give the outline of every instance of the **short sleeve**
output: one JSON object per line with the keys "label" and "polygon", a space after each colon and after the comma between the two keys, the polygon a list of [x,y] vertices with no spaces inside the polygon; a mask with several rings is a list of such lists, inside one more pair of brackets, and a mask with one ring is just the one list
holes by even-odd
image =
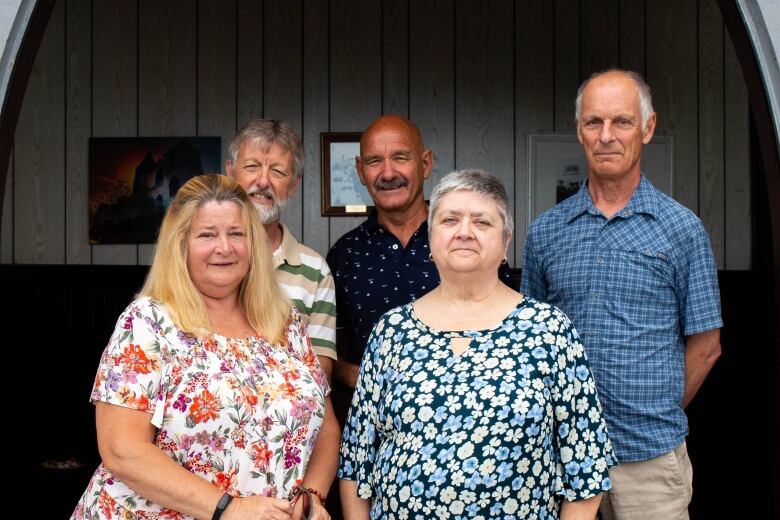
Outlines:
{"label": "short sleeve", "polygon": [[693,228],[686,236],[686,257],[683,261],[683,267],[677,269],[676,285],[682,323],[683,334],[687,336],[715,329],[722,327],[720,297],[715,260],[707,233],[700,220],[696,218]]}
{"label": "short sleeve", "polygon": [[146,298],[132,302],[120,316],[107,346],[102,354],[91,395],[91,401],[107,403],[152,413],[158,400],[162,376],[160,341],[164,333],[163,314]]}
{"label": "short sleeve", "polygon": [[292,349],[295,353],[306,365],[315,381],[323,390],[323,395],[328,395],[331,390],[325,373],[320,366],[319,361],[311,343],[306,327],[303,323],[299,311],[293,306],[287,333],[289,343]]}
{"label": "short sleeve", "polygon": [[382,356],[383,332],[386,318],[382,318],[374,328],[370,336],[359,374],[342,437],[338,478],[357,481],[357,493],[360,498],[369,499],[374,496],[374,467],[380,443],[379,404],[383,394],[384,378],[381,367],[383,363]]}
{"label": "short sleeve", "polygon": [[560,312],[561,324],[557,339],[557,355],[552,394],[554,409],[554,441],[556,453],[557,470],[555,492],[569,501],[587,499],[610,489],[611,485],[608,469],[618,463],[608,436],[605,422],[596,392],[596,387],[579,337],[568,318]]}
{"label": "short sleeve", "polygon": [[541,267],[541,260],[538,255],[535,248],[535,237],[532,226],[527,236],[525,244],[520,291],[524,294],[532,298],[542,301],[547,300],[547,292],[543,280],[543,273]]}
{"label": "short sleeve", "polygon": [[337,359],[336,342],[336,300],[334,279],[328,268],[327,271],[318,284],[307,324],[307,331],[316,354],[336,360]]}

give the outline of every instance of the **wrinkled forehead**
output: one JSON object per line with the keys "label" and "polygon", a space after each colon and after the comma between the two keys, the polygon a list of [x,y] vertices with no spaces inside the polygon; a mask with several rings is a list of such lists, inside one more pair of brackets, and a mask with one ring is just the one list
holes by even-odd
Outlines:
{"label": "wrinkled forehead", "polygon": [[591,81],[584,90],[582,98],[582,115],[592,111],[601,112],[609,112],[618,111],[636,113],[640,113],[640,98],[638,86],[628,78],[617,76],[610,76],[605,78],[599,77]]}
{"label": "wrinkled forehead", "polygon": [[499,215],[498,204],[498,200],[494,197],[484,193],[479,192],[469,188],[458,188],[444,194],[439,200],[435,211],[438,213],[443,211],[461,214],[492,214]]}
{"label": "wrinkled forehead", "polygon": [[398,121],[383,123],[373,125],[366,130],[361,137],[360,146],[361,155],[389,150],[394,151],[404,150],[413,151],[419,151],[422,147],[421,139],[416,129],[409,125]]}
{"label": "wrinkled forehead", "polygon": [[271,154],[281,156],[291,156],[291,152],[280,143],[275,141],[269,141],[262,137],[255,137],[255,138],[244,141],[240,147],[238,153],[238,158],[247,158],[259,155],[265,156]]}

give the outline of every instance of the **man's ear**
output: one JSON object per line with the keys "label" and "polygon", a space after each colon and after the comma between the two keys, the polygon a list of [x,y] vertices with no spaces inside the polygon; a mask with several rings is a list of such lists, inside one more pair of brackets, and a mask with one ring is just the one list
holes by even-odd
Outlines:
{"label": "man's ear", "polygon": [[227,176],[233,179],[235,179],[235,174],[234,170],[233,165],[230,159],[227,159],[225,163],[225,171]]}
{"label": "man's ear", "polygon": [[360,181],[362,185],[366,186],[366,182],[364,178],[363,171],[363,167],[362,160],[360,156],[356,156],[355,159],[355,167]]}
{"label": "man's ear", "polygon": [[434,162],[434,158],[432,150],[427,149],[422,152],[423,174],[423,178],[427,179],[432,171],[432,169]]}
{"label": "man's ear", "polygon": [[290,192],[291,196],[295,194],[302,180],[303,175],[295,175],[295,178],[292,183],[290,188]]}
{"label": "man's ear", "polygon": [[642,140],[644,144],[648,144],[652,138],[656,127],[657,119],[656,113],[652,113],[647,122],[643,131],[643,138]]}

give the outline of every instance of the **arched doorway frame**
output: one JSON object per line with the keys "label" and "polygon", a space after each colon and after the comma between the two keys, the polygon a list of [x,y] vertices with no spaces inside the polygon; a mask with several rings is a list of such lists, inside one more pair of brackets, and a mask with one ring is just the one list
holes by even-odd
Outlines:
{"label": "arched doorway frame", "polygon": [[[780,69],[776,58],[780,49],[774,46],[759,3],[746,0],[718,0],[722,15],[737,52],[747,86],[759,143],[763,180],[769,202],[772,237],[774,301],[773,315],[777,315],[780,302]],[[35,58],[47,24],[57,0],[21,0],[7,40],[4,45],[0,62],[0,101],[2,108],[0,115],[0,215],[4,198],[8,164],[22,102]],[[774,335],[775,395],[780,397],[780,319],[774,319]],[[780,432],[780,408],[775,402],[773,432]],[[780,467],[780,461],[774,460],[775,475]],[[780,502],[780,488],[774,495]]]}

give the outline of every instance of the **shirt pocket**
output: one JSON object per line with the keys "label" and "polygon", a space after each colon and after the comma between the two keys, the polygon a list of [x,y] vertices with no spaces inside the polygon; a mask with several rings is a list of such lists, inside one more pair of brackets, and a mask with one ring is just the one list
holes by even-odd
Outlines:
{"label": "shirt pocket", "polygon": [[674,281],[674,269],[668,252],[660,249],[649,247],[639,247],[629,249],[615,250],[613,263],[610,275],[612,290],[619,300],[623,300],[627,303],[641,307],[649,306],[663,306],[674,305],[675,300]]}

